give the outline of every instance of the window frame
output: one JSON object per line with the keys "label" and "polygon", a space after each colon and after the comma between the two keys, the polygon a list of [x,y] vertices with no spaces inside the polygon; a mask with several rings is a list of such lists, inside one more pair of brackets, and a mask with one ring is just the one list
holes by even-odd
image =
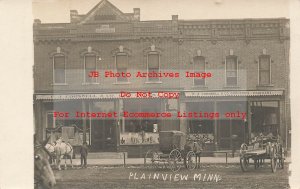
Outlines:
{"label": "window frame", "polygon": [[[271,78],[272,74],[271,63],[272,62],[271,57],[270,55],[262,54],[264,55],[259,55],[258,60],[258,86],[268,86],[272,85],[272,76]],[[268,57],[269,59],[269,71],[268,69],[269,77],[269,83],[267,84],[262,84],[261,81],[261,71],[260,67],[261,61],[261,57]],[[266,72],[265,70],[264,72]]]}
{"label": "window frame", "polygon": [[99,84],[98,77],[95,78],[95,82],[91,81],[93,82],[87,82],[86,79],[86,56],[95,56],[95,71],[98,71],[97,60],[97,54],[92,52],[93,53],[85,53],[83,56],[83,64],[84,68],[83,75],[84,83],[82,83],[87,85],[92,84]]}
{"label": "window frame", "polygon": [[[203,72],[206,72],[206,60],[205,62],[206,58],[203,56],[195,56],[193,59],[193,71],[195,74],[195,59],[198,58],[203,58],[204,62],[203,61],[204,65],[204,69]],[[195,80],[201,80],[199,79],[194,77],[193,80],[193,86],[198,87],[205,87],[206,85],[206,78],[202,78],[200,79],[204,80],[204,84],[202,85],[197,85],[195,84]]]}
{"label": "window frame", "polygon": [[[116,72],[118,72],[117,61],[117,56],[123,56],[125,55],[127,60],[127,64],[126,73],[129,68],[129,54],[126,52],[117,52],[114,57],[115,57],[115,68]],[[115,83],[118,84],[126,84],[130,83],[129,78],[125,77],[124,79],[127,79],[127,81],[118,81],[118,77],[116,77]]]}
{"label": "window frame", "polygon": [[[238,79],[239,77],[239,64],[238,57],[235,55],[229,55],[225,57],[225,75],[224,73],[225,77],[225,86],[228,87],[238,87],[239,85]],[[236,84],[234,85],[229,85],[227,79],[228,79],[227,72],[227,59],[229,58],[235,58],[236,62],[235,61],[236,65]],[[233,78],[232,76],[231,78]]]}
{"label": "window frame", "polygon": [[[67,80],[66,74],[67,76],[66,66],[67,58],[65,54],[61,53],[55,53],[52,57],[52,71],[53,69],[52,79],[53,85],[67,85],[66,78]],[[60,83],[57,83],[55,80],[55,57],[64,57],[64,82]]]}
{"label": "window frame", "polygon": [[[157,55],[158,57],[158,72],[160,72],[161,68],[161,62],[160,53],[157,51],[151,51],[147,53],[147,63],[146,70],[147,68],[147,73],[149,73],[149,55]],[[161,79],[162,78],[158,77],[158,80],[153,81],[149,80],[149,78],[147,74],[146,83],[162,83]]]}

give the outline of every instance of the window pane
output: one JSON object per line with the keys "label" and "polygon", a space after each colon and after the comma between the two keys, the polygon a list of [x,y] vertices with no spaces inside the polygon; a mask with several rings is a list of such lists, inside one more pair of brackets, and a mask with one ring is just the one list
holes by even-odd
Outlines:
{"label": "window pane", "polygon": [[96,56],[85,56],[85,68],[88,69],[96,70]]}
{"label": "window pane", "polygon": [[237,57],[233,56],[230,56],[226,57],[226,73],[227,81],[227,85],[232,86],[238,85],[237,84]]}
{"label": "window pane", "polygon": [[[128,78],[126,77],[117,77],[117,82],[128,82]],[[117,72],[120,72],[118,73],[122,72],[126,73],[127,72],[127,68],[123,69],[117,69]]]}
{"label": "window pane", "polygon": [[127,55],[117,55],[116,58],[116,63],[117,69],[127,69],[128,65],[128,59]]}
{"label": "window pane", "polygon": [[205,85],[205,79],[194,79],[194,85]]}
{"label": "window pane", "polygon": [[200,71],[204,72],[205,70],[205,61],[204,57],[203,57],[198,56],[194,58],[194,70],[196,71]]}
{"label": "window pane", "polygon": [[54,83],[65,83],[65,57],[63,56],[55,56],[54,59]]}
{"label": "window pane", "polygon": [[227,57],[226,60],[226,69],[229,70],[237,70],[237,58],[235,57]]}
{"label": "window pane", "polygon": [[54,59],[54,69],[65,69],[65,57],[63,56],[55,56]]}
{"label": "window pane", "polygon": [[96,77],[90,77],[89,75],[91,71],[96,71],[97,67],[96,69],[96,56],[94,55],[88,55],[90,56],[85,56],[85,82],[88,83],[92,83],[97,81]]}
{"label": "window pane", "polygon": [[227,71],[227,77],[237,77],[237,72],[235,71]]}
{"label": "window pane", "polygon": [[[148,71],[149,73],[154,72],[159,72],[159,69],[157,68],[149,68]],[[148,81],[159,81],[159,77],[148,77]]]}
{"label": "window pane", "polygon": [[148,66],[149,70],[151,68],[156,69],[154,68],[158,69],[159,67],[159,55],[157,54],[149,54],[148,57]]}
{"label": "window pane", "polygon": [[270,84],[270,72],[268,71],[260,71],[260,84]]}
{"label": "window pane", "polygon": [[261,56],[259,62],[259,69],[262,70],[270,70],[270,57],[268,56]]}
{"label": "window pane", "polygon": [[237,85],[237,78],[235,77],[228,77],[227,80],[227,85],[233,86]]}

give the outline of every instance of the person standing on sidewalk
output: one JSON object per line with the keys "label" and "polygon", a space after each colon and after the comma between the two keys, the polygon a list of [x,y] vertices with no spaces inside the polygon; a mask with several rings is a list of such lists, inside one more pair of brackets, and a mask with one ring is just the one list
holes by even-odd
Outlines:
{"label": "person standing on sidewalk", "polygon": [[[87,142],[84,142],[80,149],[81,159],[81,166],[83,169],[83,165],[86,169],[87,165],[87,159],[88,151]],[[84,162],[84,165],[83,164]]]}

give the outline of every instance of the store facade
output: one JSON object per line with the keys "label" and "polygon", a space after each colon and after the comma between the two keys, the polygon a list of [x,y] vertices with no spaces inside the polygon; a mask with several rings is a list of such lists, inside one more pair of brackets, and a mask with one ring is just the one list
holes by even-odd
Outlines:
{"label": "store facade", "polygon": [[281,136],[285,146],[289,149],[291,128],[290,123],[289,76],[289,20],[282,18],[248,20],[250,19],[220,20],[180,20],[177,15],[172,15],[171,20],[140,21],[140,8],[134,8],[132,13],[124,13],[106,0],[102,0],[88,13],[82,16],[75,10],[70,11],[70,23],[43,23],[36,18],[34,25],[34,102],[35,132],[40,140],[51,137],[51,143],[61,137],[75,146],[80,146],[83,141],[87,141],[92,152],[128,152],[129,157],[143,157],[148,149],[158,148],[159,140],[159,131],[178,130],[185,132],[188,137],[200,136],[205,138],[209,150],[227,150],[244,142],[248,142],[256,135],[261,133]]}

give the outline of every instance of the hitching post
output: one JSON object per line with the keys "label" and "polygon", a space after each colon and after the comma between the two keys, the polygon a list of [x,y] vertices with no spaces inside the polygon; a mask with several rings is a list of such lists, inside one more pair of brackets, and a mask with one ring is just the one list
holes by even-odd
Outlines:
{"label": "hitching post", "polygon": [[123,152],[124,165],[124,169],[126,167],[125,156],[125,152]]}

